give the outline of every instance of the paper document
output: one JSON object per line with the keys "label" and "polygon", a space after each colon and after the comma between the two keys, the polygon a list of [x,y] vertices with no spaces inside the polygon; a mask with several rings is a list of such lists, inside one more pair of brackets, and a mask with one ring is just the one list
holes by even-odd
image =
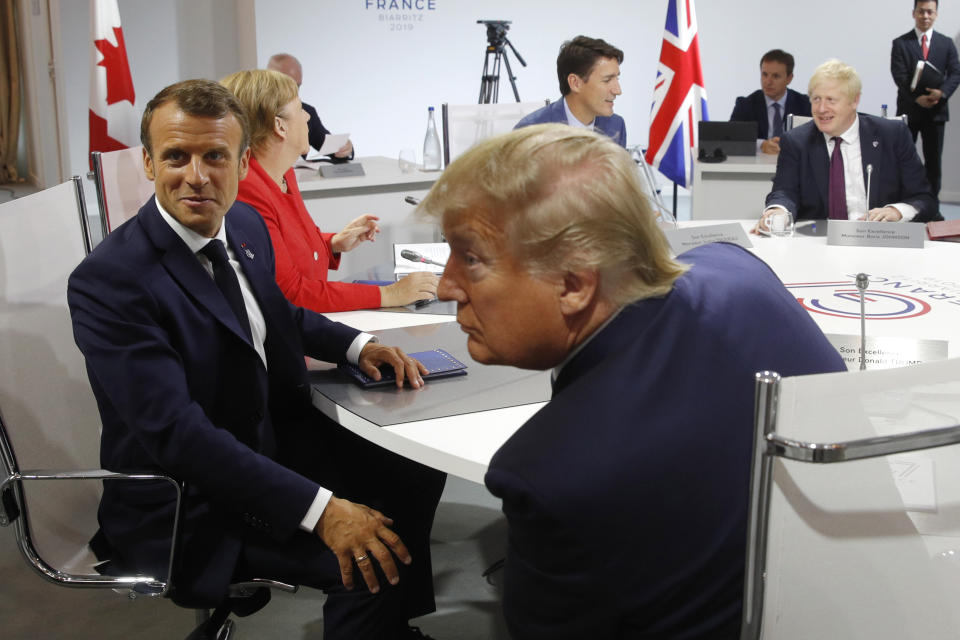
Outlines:
{"label": "paper document", "polygon": [[311,147],[306,159],[309,161],[318,160],[328,155],[336,152],[348,142],[350,137],[349,133],[343,134],[328,134],[325,139],[321,149],[316,150]]}
{"label": "paper document", "polygon": [[406,274],[418,271],[429,271],[437,274],[441,274],[449,257],[450,249],[448,243],[411,243],[407,244],[397,243],[394,247],[395,274]]}

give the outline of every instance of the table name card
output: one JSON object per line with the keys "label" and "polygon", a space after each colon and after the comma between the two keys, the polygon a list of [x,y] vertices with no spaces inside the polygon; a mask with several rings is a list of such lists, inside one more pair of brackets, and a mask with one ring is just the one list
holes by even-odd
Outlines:
{"label": "table name card", "polygon": [[322,164],[319,168],[320,174],[325,178],[364,176],[365,174],[362,164],[358,162],[350,162],[339,164]]}
{"label": "table name card", "polygon": [[[948,340],[939,340],[892,337],[868,337],[865,340],[864,356],[867,369],[886,369],[948,359]],[[861,352],[860,335],[826,334],[827,339],[837,349],[850,371],[860,370]]]}
{"label": "table name card", "polygon": [[923,248],[925,236],[925,226],[919,224],[845,220],[830,220],[827,229],[827,245],[874,247],[918,248]]}
{"label": "table name card", "polygon": [[725,224],[708,225],[678,229],[665,229],[664,233],[672,250],[678,255],[695,247],[715,242],[728,242],[749,249],[753,246],[742,226],[738,223],[723,223]]}

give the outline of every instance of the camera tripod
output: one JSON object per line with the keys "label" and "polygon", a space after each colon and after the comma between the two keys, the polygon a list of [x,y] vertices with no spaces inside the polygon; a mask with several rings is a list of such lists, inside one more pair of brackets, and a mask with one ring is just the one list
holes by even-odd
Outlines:
{"label": "camera tripod", "polygon": [[516,83],[504,45],[508,45],[522,66],[528,66],[507,37],[506,33],[509,29],[510,21],[492,20],[478,20],[477,24],[485,24],[487,28],[487,36],[488,44],[485,51],[485,57],[481,81],[478,104],[498,103],[501,61],[505,65],[516,102],[521,102]]}

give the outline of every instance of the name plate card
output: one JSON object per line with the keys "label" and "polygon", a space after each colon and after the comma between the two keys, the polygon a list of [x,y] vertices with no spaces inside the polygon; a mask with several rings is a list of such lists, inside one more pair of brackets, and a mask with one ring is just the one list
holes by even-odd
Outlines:
{"label": "name plate card", "polygon": [[672,250],[677,255],[701,245],[717,242],[727,242],[749,249],[753,246],[741,224],[737,223],[723,223],[725,224],[708,225],[678,229],[664,229],[664,233]]}
{"label": "name plate card", "polygon": [[[948,341],[942,340],[889,337],[868,337],[865,340],[864,358],[867,370],[886,369],[948,359]],[[861,350],[860,335],[832,334],[825,334],[828,340],[837,350],[850,371],[860,370]]]}
{"label": "name plate card", "polygon": [[916,248],[923,248],[925,237],[925,225],[919,224],[845,220],[830,220],[827,226],[827,245],[874,247]]}
{"label": "name plate card", "polygon": [[320,174],[325,178],[364,176],[365,173],[361,163],[357,162],[348,162],[350,163],[322,165],[319,168]]}

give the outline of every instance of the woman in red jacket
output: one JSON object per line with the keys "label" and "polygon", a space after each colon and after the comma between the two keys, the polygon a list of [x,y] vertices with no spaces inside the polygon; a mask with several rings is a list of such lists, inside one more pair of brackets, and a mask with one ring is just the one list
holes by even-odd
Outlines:
{"label": "woman in red jacket", "polygon": [[267,70],[247,70],[230,75],[220,82],[237,96],[249,119],[251,156],[248,174],[240,183],[238,199],[253,206],[265,220],[274,247],[277,282],[289,300],[299,306],[320,312],[329,312],[405,305],[435,296],[438,280],[437,276],[424,272],[412,274],[391,285],[383,286],[328,281],[328,270],[338,268],[341,253],[353,249],[365,240],[372,240],[379,229],[376,216],[366,214],[352,221],[338,233],[323,233],[314,223],[306,209],[292,168],[298,157],[308,150],[308,115],[302,108],[297,86],[293,79],[279,72]]}

